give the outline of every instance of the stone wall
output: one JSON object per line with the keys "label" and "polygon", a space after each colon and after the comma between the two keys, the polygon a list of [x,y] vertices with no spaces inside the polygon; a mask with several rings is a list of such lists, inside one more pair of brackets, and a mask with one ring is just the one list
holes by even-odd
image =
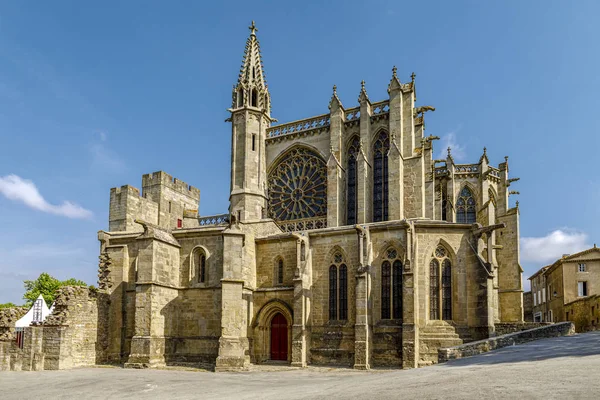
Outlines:
{"label": "stone wall", "polygon": [[568,320],[574,323],[577,332],[583,332],[592,330],[596,330],[600,328],[600,295],[594,295],[574,301],[565,305],[564,307],[565,315],[568,315]]}
{"label": "stone wall", "polygon": [[496,336],[499,336],[512,333],[528,330],[545,326],[552,324],[550,323],[523,322],[521,323],[495,323],[495,332]]}
{"label": "stone wall", "polygon": [[[57,294],[53,312],[43,324],[28,327],[24,329],[22,349],[18,347],[13,334],[6,335],[0,341],[0,370],[55,370],[94,365],[96,361],[97,328],[98,324],[97,297],[96,291],[85,287],[62,287]],[[0,323],[10,323],[19,312],[0,312]]]}
{"label": "stone wall", "polygon": [[482,340],[469,343],[449,348],[443,348],[438,350],[438,359],[440,363],[445,362],[449,360],[462,358],[476,355],[505,347],[524,343],[535,340],[553,337],[570,335],[575,333],[575,327],[573,323],[569,322],[562,322],[541,327]]}
{"label": "stone wall", "polygon": [[523,299],[524,317],[524,321],[527,322],[532,322],[533,320],[533,298],[532,291],[528,291],[528,292],[523,293]]}

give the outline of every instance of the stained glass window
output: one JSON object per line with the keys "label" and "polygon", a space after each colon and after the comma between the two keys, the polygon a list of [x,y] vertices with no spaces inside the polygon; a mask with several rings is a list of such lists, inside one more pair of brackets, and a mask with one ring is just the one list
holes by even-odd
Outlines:
{"label": "stained glass window", "polygon": [[352,140],[347,152],[347,225],[353,225],[357,223],[357,157],[360,146],[360,140],[358,136],[355,136]]}
{"label": "stained glass window", "polygon": [[402,319],[402,263],[398,256],[398,250],[391,248],[385,251],[384,258],[386,259],[382,262],[381,271],[381,319]]}
{"label": "stained glass window", "polygon": [[339,320],[347,320],[348,299],[347,292],[347,268],[345,264],[342,264],[339,269]]}
{"label": "stained glass window", "polygon": [[329,269],[329,320],[337,320],[337,268],[335,265],[331,265]]}
{"label": "stained glass window", "polygon": [[381,293],[381,299],[382,303],[381,308],[381,319],[391,319],[390,311],[390,307],[391,275],[391,267],[390,262],[386,260],[382,263],[381,272],[382,270]]}
{"label": "stained glass window", "polygon": [[329,320],[347,320],[348,316],[348,273],[347,266],[343,263],[344,258],[341,252],[336,252],[333,257],[332,264],[329,269]]}
{"label": "stained glass window", "polygon": [[206,256],[203,254],[201,254],[200,259],[200,265],[199,282],[205,282],[206,274]]}
{"label": "stained glass window", "polygon": [[447,257],[442,264],[442,320],[452,320],[452,306],[451,283],[451,265],[450,261]]}
{"label": "stained glass window", "polygon": [[432,259],[430,263],[430,320],[435,320],[439,319],[439,261],[436,259]]}
{"label": "stained glass window", "polygon": [[193,257],[195,270],[198,283],[204,283],[206,280],[206,256],[204,252],[201,248],[197,248],[194,250]]}
{"label": "stained glass window", "polygon": [[279,259],[278,264],[278,272],[277,276],[278,284],[283,284],[284,264],[283,260],[281,259]]}
{"label": "stained glass window", "polygon": [[434,252],[430,265],[430,319],[433,320],[437,319],[452,320],[452,277],[451,262],[448,256],[447,250],[442,246],[438,245]]}
{"label": "stained glass window", "polygon": [[315,153],[305,148],[295,148],[287,153],[271,172],[268,179],[269,203],[269,216],[277,221],[301,219],[327,215],[327,202],[326,198],[327,180],[327,171],[325,162]]}
{"label": "stained glass window", "polygon": [[476,203],[471,191],[466,185],[460,192],[458,199],[456,203],[456,222],[461,223],[476,223]]}
{"label": "stained glass window", "polygon": [[374,220],[375,222],[388,220],[388,163],[389,137],[387,132],[383,131],[379,133],[379,134],[374,144],[374,165],[373,206]]}
{"label": "stained glass window", "polygon": [[393,319],[401,319],[402,317],[403,306],[402,303],[402,263],[399,259],[393,262]]}

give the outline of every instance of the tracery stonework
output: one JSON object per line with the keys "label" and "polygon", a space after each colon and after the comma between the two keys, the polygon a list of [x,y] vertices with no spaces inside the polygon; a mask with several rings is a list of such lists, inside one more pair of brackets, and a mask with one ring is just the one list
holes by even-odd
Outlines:
{"label": "tracery stonework", "polygon": [[[437,363],[437,349],[493,336],[496,324],[523,321],[521,274],[519,263],[519,208],[508,201],[515,178],[509,178],[508,159],[492,166],[486,152],[473,164],[456,164],[450,150],[445,159],[434,159],[437,137],[424,132],[425,118],[434,118],[433,107],[416,103],[416,74],[401,81],[397,68],[392,68],[387,98],[370,102],[367,83],[356,86],[360,104],[342,104],[336,92],[319,104],[323,114],[276,125],[255,25],[251,25],[240,72],[231,94],[231,191],[219,215],[199,215],[200,190],[162,171],[143,175],[141,190],[129,185],[111,188],[108,228],[98,233],[102,251],[99,268],[99,336],[99,345],[86,347],[95,355],[90,362],[121,362],[127,367],[160,367],[168,364],[211,365],[218,371],[245,369],[249,363],[263,363],[274,356],[293,365],[324,364],[367,369],[377,365],[410,368]],[[487,241],[478,240],[485,230]]]}
{"label": "tracery stonework", "polygon": [[325,216],[327,212],[327,200],[326,193],[327,185],[326,166],[323,160],[313,152],[304,148],[297,148],[289,151],[269,175],[268,185],[269,199],[269,217],[279,221]]}

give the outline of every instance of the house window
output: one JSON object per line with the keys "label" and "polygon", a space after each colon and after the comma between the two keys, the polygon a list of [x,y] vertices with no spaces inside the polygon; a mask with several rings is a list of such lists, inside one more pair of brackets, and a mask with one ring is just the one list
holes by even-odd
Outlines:
{"label": "house window", "polygon": [[169,200],[168,204],[168,208],[170,214],[172,211],[172,204]]}
{"label": "house window", "polygon": [[373,146],[374,154],[374,161],[373,196],[373,218],[374,222],[385,221],[388,219],[388,163],[389,137],[387,132],[383,131],[379,133],[379,135]]}
{"label": "house window", "polygon": [[449,258],[448,252],[442,245],[438,245],[434,252],[433,257],[430,263],[430,298],[429,300],[430,320],[442,319],[445,320],[452,320],[452,275],[451,262]]}
{"label": "house window", "polygon": [[284,272],[284,263],[282,259],[279,259],[278,263],[277,276],[277,283],[279,284],[283,284]]}
{"label": "house window", "polygon": [[384,255],[384,260],[381,267],[382,274],[381,291],[381,319],[402,319],[402,263],[399,258],[398,253],[396,249],[391,248],[386,251]]}
{"label": "house window", "polygon": [[355,136],[352,140],[347,152],[347,225],[353,225],[357,223],[357,202],[358,198],[357,193],[357,158],[360,145],[360,140],[358,136]]}
{"label": "house window", "polygon": [[584,297],[588,295],[587,286],[587,282],[585,281],[581,281],[579,282],[578,283],[578,296],[580,297]]}
{"label": "house window", "polygon": [[586,272],[586,264],[584,263],[579,263],[578,266],[578,271],[581,272]]}
{"label": "house window", "polygon": [[348,283],[347,268],[344,262],[344,258],[341,252],[335,252],[332,263],[329,269],[329,320],[347,320],[348,308],[348,292],[347,287]]}
{"label": "house window", "polygon": [[533,305],[536,306],[537,306],[537,295],[534,291],[533,296]]}
{"label": "house window", "polygon": [[182,228],[182,221],[181,219],[177,219],[177,228]]}
{"label": "house window", "polygon": [[545,303],[546,301],[546,291],[544,290],[542,290],[542,303]]}
{"label": "house window", "polygon": [[256,141],[256,134],[253,134],[252,137],[252,151],[255,151]]}

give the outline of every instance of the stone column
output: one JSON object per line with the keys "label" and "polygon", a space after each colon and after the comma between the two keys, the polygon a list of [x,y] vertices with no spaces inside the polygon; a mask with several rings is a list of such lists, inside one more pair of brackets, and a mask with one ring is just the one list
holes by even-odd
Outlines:
{"label": "stone column", "polygon": [[244,281],[242,277],[243,249],[245,242],[245,235],[233,227],[223,233],[223,275],[221,293],[222,297],[221,306],[221,336],[219,340],[219,354],[216,361],[215,371],[233,371],[246,368],[250,361],[249,354],[249,343],[247,335],[247,325],[248,303],[243,296]]}
{"label": "stone column", "polygon": [[406,259],[404,264],[403,279],[403,312],[402,335],[402,368],[415,368],[418,366],[419,354],[419,336],[417,320],[417,304],[416,300],[418,295],[416,281],[415,272],[417,256],[417,250],[416,235],[414,235],[414,224],[409,224],[406,229],[406,241],[407,245],[406,254]]}
{"label": "stone column", "polygon": [[355,307],[356,311],[355,320],[355,352],[354,369],[366,370],[370,369],[370,361],[372,349],[372,335],[370,323],[371,323],[369,302],[370,292],[369,294],[370,281],[369,260],[368,253],[369,231],[361,226],[356,224],[359,256],[359,264],[357,268],[355,288]]}
{"label": "stone column", "polygon": [[389,202],[388,206],[389,220],[399,220],[404,218],[404,179],[402,147],[404,131],[402,126],[403,122],[403,105],[402,86],[396,74],[396,69],[394,66],[392,79],[388,88],[389,98],[389,118],[390,140],[390,149],[388,155]]}
{"label": "stone column", "polygon": [[327,165],[328,170],[327,183],[327,227],[336,227],[343,224],[344,212],[344,179],[342,166],[340,164],[342,157],[342,138],[344,127],[344,109],[342,104],[338,97],[334,85],[334,94],[329,106],[330,110],[330,153]]}
{"label": "stone column", "polygon": [[362,224],[373,221],[372,212],[372,168],[370,163],[372,150],[371,145],[372,138],[370,118],[372,114],[372,106],[364,88],[364,81],[363,87],[359,96],[360,110],[360,150],[357,159],[357,223]]}
{"label": "stone column", "polygon": [[296,251],[297,257],[297,267],[294,278],[293,318],[292,333],[292,349],[291,366],[306,367],[307,363],[306,316],[307,312],[306,307],[306,292],[308,289],[306,282],[306,268],[308,256],[307,253],[308,246],[304,240],[300,235],[296,235],[297,239],[297,247]]}

